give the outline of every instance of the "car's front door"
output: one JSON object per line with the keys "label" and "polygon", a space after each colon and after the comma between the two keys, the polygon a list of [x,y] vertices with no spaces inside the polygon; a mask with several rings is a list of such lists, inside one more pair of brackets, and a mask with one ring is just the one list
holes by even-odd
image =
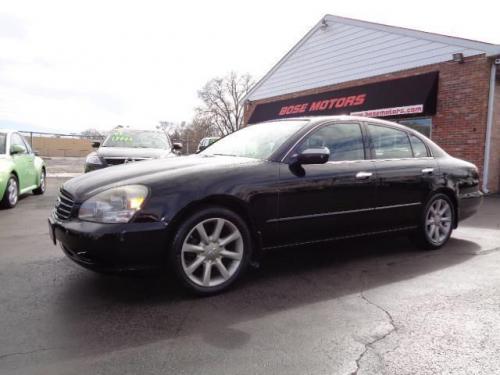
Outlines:
{"label": "car's front door", "polygon": [[29,175],[29,186],[38,185],[39,183],[39,177],[38,172],[35,165],[35,154],[33,151],[31,146],[23,136],[21,136],[27,150],[27,158],[26,156],[27,164],[27,168],[28,168],[27,172]]}
{"label": "car's front door", "polygon": [[370,139],[372,158],[374,159],[377,172],[377,191],[376,195],[377,205],[375,213],[377,230],[387,230],[405,228],[417,225],[423,204],[433,188],[433,183],[438,172],[438,167],[436,161],[430,154],[424,142],[418,137],[404,130],[377,124],[368,124],[367,128]]}
{"label": "car's front door", "polygon": [[[32,159],[22,137],[16,133],[12,133],[10,141],[11,156],[14,162],[16,171],[18,175],[19,183],[19,189],[22,190],[28,187],[33,185],[33,178],[30,166],[30,160]],[[11,152],[18,146],[17,150],[24,150],[24,151],[13,153]]]}
{"label": "car's front door", "polygon": [[355,122],[342,122],[323,125],[308,134],[289,155],[297,154],[307,149],[327,146],[330,152],[330,159],[326,164],[306,165],[296,165],[286,161],[280,165],[279,212],[279,233],[282,243],[300,243],[328,239],[365,231],[369,228],[371,211],[375,204],[375,183],[376,173],[373,161],[367,159],[366,154],[368,149],[365,145],[363,130],[360,124]]}

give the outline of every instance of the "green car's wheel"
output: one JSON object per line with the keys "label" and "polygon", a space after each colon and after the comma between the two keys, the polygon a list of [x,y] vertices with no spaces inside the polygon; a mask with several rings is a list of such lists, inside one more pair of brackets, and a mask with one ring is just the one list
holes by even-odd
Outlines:
{"label": "green car's wheel", "polygon": [[6,208],[13,208],[17,204],[19,195],[19,190],[18,181],[15,175],[10,174],[8,182],[2,199],[0,202],[0,206]]}
{"label": "green car's wheel", "polygon": [[33,192],[35,195],[39,195],[44,194],[44,193],[46,189],[46,173],[45,169],[42,169],[40,176],[39,187],[33,190]]}

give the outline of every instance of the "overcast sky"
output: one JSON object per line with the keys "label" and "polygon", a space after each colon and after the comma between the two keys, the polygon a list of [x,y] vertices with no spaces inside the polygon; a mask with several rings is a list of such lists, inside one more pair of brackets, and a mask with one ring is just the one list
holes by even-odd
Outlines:
{"label": "overcast sky", "polygon": [[0,8],[0,127],[57,130],[63,132],[80,131],[87,128],[108,129],[118,124],[153,127],[158,121],[189,121],[198,102],[197,91],[211,77],[223,75],[232,70],[241,73],[250,73],[257,79],[265,74],[325,13],[457,36],[500,44],[499,14],[500,8],[496,1],[365,1],[339,0],[267,1],[191,1],[187,0],[173,1],[69,1],[16,1],[2,1]]}

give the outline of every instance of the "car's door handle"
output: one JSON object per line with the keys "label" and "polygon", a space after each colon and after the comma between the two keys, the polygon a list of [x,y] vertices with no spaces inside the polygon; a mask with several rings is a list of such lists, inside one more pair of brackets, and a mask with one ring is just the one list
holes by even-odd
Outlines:
{"label": "car's door handle", "polygon": [[434,172],[434,168],[426,168],[422,169],[422,174],[432,174]]}
{"label": "car's door handle", "polygon": [[356,179],[367,179],[371,177],[372,177],[373,173],[371,172],[367,172],[361,171],[356,174]]}

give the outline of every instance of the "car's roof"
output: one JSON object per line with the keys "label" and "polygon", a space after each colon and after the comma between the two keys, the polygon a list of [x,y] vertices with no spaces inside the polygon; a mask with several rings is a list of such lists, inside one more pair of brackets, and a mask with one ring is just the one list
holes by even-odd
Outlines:
{"label": "car's roof", "polygon": [[280,119],[274,119],[265,122],[291,121],[297,120],[302,121],[307,121],[309,125],[316,124],[328,121],[351,121],[368,122],[377,124],[386,125],[401,129],[408,130],[415,132],[414,130],[406,126],[399,124],[395,122],[375,118],[360,116],[340,115],[335,116],[312,116],[296,117]]}

